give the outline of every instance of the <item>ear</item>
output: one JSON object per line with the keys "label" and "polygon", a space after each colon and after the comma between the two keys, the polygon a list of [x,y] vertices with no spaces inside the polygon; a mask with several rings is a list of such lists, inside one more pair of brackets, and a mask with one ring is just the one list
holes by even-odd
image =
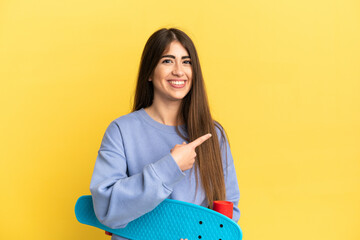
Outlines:
{"label": "ear", "polygon": [[151,82],[152,82],[153,78],[153,72],[152,72],[149,77],[148,81]]}

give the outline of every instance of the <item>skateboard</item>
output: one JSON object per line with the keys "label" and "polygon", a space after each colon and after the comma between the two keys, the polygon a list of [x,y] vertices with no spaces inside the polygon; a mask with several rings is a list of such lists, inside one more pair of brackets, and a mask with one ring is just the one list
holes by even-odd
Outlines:
{"label": "skateboard", "polygon": [[185,237],[189,240],[242,240],[242,232],[239,226],[229,218],[219,213],[204,207],[182,201],[167,199],[160,203],[156,208],[140,217],[128,223],[125,228],[112,229],[100,223],[95,214],[93,206],[92,196],[86,195],[79,198],[76,203],[75,208],[75,214],[77,219],[80,223],[96,227],[111,233],[133,240],[146,240],[150,239],[165,240],[178,240]]}

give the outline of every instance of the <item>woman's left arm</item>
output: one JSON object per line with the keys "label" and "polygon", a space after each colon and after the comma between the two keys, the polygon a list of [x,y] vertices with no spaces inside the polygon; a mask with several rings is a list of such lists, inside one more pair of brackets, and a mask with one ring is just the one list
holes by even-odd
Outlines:
{"label": "woman's left arm", "polygon": [[225,180],[226,196],[226,200],[229,201],[233,202],[234,206],[233,211],[233,216],[232,220],[236,222],[239,220],[240,216],[240,211],[238,207],[239,200],[240,198],[240,194],[237,177],[235,169],[234,162],[231,152],[229,144],[225,134],[226,143],[224,144],[221,138],[221,134],[219,129],[217,128],[216,128],[219,140],[221,152],[223,163],[224,176]]}

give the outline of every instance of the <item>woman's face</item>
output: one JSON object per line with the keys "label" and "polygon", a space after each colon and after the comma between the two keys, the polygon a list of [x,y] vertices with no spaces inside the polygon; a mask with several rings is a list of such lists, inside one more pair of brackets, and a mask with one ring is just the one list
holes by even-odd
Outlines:
{"label": "woman's face", "polygon": [[189,55],[185,48],[177,41],[173,41],[166,49],[162,55],[157,65],[154,70],[153,76],[149,80],[153,82],[154,90],[154,101],[181,101],[187,94],[190,91],[192,82],[192,71],[191,60]]}

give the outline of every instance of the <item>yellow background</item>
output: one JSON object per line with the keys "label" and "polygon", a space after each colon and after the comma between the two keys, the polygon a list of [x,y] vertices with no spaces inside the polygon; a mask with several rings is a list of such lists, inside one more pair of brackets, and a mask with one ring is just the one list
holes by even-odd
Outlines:
{"label": "yellow background", "polygon": [[73,0],[51,1],[1,0],[0,5],[0,104],[1,109],[0,128],[1,135],[0,168],[0,239],[109,239],[102,231],[77,223],[74,214],[74,203],[79,196],[89,194],[89,185],[95,160],[105,129],[112,120],[130,111],[141,52],[148,37],[160,27],[177,27],[185,31],[194,41],[198,50],[214,117],[223,124],[228,133],[237,171],[241,194],[239,206],[242,214],[239,222],[244,234],[244,240],[360,239],[360,2],[356,0],[294,0],[150,1],[114,1]]}

